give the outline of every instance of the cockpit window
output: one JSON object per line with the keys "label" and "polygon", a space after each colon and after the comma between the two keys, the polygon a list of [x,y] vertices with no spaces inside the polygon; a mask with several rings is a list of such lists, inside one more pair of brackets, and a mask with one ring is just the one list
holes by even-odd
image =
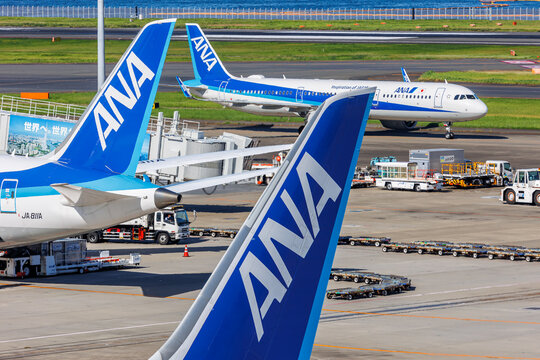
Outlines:
{"label": "cockpit window", "polygon": [[462,100],[466,98],[466,96],[462,94],[461,96],[460,94],[460,100]]}
{"label": "cockpit window", "polygon": [[471,94],[467,94],[469,95],[466,95],[467,99],[473,99],[474,101],[475,97],[475,96]]}

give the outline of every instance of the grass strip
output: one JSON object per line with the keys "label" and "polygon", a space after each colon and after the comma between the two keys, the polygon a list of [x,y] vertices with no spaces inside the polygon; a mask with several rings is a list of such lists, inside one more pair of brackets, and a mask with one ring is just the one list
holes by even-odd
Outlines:
{"label": "grass strip", "polygon": [[[273,30],[292,30],[296,29],[307,30],[336,30],[341,31],[345,30],[358,31],[451,31],[494,32],[499,31],[510,32],[517,32],[521,31],[536,32],[540,29],[540,21],[535,20],[519,21],[514,26],[512,21],[497,20],[493,21],[484,20],[356,20],[261,20],[191,18],[193,19],[177,19],[176,28],[183,28],[186,23],[196,22],[204,29],[250,29]],[[0,26],[35,27],[97,27],[97,19],[49,18],[7,17],[0,17]],[[109,28],[139,28],[156,19],[132,20],[121,18],[107,18],[104,25]]]}
{"label": "grass strip", "polygon": [[[250,114],[227,108],[215,103],[191,100],[186,98],[178,92],[158,92],[155,99],[160,105],[159,109],[154,109],[152,113],[155,117],[159,111],[163,112],[165,117],[172,117],[175,110],[180,112],[180,119],[193,120],[217,120],[225,123],[248,122],[301,122],[302,118],[294,117],[289,118],[283,117],[269,117]],[[537,99],[489,98],[483,99],[488,107],[488,114],[480,119],[468,122],[455,122],[453,127],[474,128],[530,129],[540,130],[540,116]],[[95,93],[91,92],[77,92],[75,93],[52,93],[50,100],[54,102],[82,105],[86,106],[92,99]],[[379,121],[369,121],[374,124]]]}
{"label": "grass strip", "polygon": [[418,81],[438,81],[443,82],[446,80],[453,82],[483,83],[488,84],[511,84],[540,86],[540,75],[532,73],[529,69],[528,71],[466,71],[462,72],[458,71],[440,72],[428,71],[421,75]]}
{"label": "grass strip", "polygon": [[[293,43],[271,42],[213,42],[213,46],[223,61],[338,61],[365,60],[395,60],[416,59],[420,60],[439,59],[487,58],[496,59],[508,59],[510,47],[502,45],[435,44],[380,44],[358,43],[353,44],[335,43]],[[25,39],[3,38],[0,42],[0,63],[97,63],[97,44],[96,40],[64,39],[53,42],[49,39]],[[187,41],[172,41],[167,56],[167,62],[191,62]],[[106,40],[106,62],[117,62],[131,42],[127,40]],[[512,59],[537,59],[538,48],[525,46],[516,46],[511,48],[519,54]]]}

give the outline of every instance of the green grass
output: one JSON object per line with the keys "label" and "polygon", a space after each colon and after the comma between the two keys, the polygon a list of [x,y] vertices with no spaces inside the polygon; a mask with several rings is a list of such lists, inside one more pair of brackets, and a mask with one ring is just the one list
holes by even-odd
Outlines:
{"label": "green grass", "polygon": [[[176,28],[184,27],[185,23],[196,22],[204,29],[274,29],[279,30],[290,29],[323,30],[396,31],[511,31],[528,31],[537,32],[540,28],[540,21],[518,21],[516,26],[511,21],[465,20],[363,20],[359,21],[347,20],[257,20],[225,19],[193,19],[177,19]],[[97,27],[97,19],[44,18],[8,17],[1,17],[0,26],[47,27]],[[111,28],[125,28],[129,27],[138,28],[153,20],[151,19],[128,21],[130,19],[108,18],[105,21],[105,26]],[[470,24],[476,24],[472,28]]]}
{"label": "green grass", "polygon": [[[230,109],[211,102],[205,102],[186,99],[182,94],[175,92],[157,92],[156,101],[160,103],[160,108],[153,111],[154,117],[160,111],[164,112],[165,117],[172,117],[174,111],[179,110],[181,119],[192,120],[218,120],[226,123],[243,122],[302,122],[301,118],[268,117],[253,115]],[[468,122],[456,122],[453,126],[458,127],[477,128],[540,129],[540,109],[538,105],[538,99],[483,98],[488,108],[488,113],[484,118]],[[82,92],[80,93],[52,93],[50,100],[54,102],[76,104],[87,106],[95,94],[90,92]],[[377,121],[370,121],[377,124]]]}
{"label": "green grass", "polygon": [[457,71],[443,72],[437,72],[429,71],[421,75],[418,81],[438,81],[442,82],[446,80],[453,82],[487,83],[488,84],[508,84],[531,85],[536,86],[540,85],[540,74],[534,74],[529,70],[527,71],[469,71],[461,72]]}
{"label": "green grass", "polygon": [[[436,59],[487,58],[505,59],[509,58],[509,47],[494,45],[432,44],[374,44],[360,43],[354,44],[332,43],[323,43],[309,44],[305,43],[255,42],[214,42],[213,46],[223,61],[320,61],[353,60],[393,60],[416,59],[421,60]],[[49,39],[14,39],[0,39],[0,63],[97,63],[97,42],[93,40],[63,39],[53,42]],[[167,61],[172,62],[186,62],[191,61],[187,41],[172,41],[168,52]],[[106,40],[106,62],[116,62],[121,56],[129,45],[131,41],[123,40]],[[539,53],[537,47],[517,46],[511,48],[518,53],[517,59],[536,59]]]}

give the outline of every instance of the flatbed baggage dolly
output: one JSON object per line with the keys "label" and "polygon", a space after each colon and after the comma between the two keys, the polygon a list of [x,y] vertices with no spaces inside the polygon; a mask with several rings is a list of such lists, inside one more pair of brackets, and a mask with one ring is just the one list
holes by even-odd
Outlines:
{"label": "flatbed baggage dolly", "polygon": [[382,247],[382,251],[385,252],[391,251],[398,252],[408,253],[417,250],[417,245],[410,243],[389,243],[387,244],[383,244]]}

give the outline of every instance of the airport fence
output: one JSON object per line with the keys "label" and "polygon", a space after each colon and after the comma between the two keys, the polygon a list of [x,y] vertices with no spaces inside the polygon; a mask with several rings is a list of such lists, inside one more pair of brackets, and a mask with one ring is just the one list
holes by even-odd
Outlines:
{"label": "airport fence", "polygon": [[[386,9],[355,9],[339,8],[317,9],[265,8],[227,8],[205,7],[136,7],[105,7],[104,10],[106,18],[181,18],[185,19],[200,18],[273,20],[387,20],[398,19],[405,20],[446,19],[481,20],[540,20],[540,7],[463,7],[441,8],[408,8]],[[0,9],[0,16],[11,17],[49,17],[72,18],[97,18],[97,7],[71,6],[64,7],[52,6],[8,6],[2,5]]]}

